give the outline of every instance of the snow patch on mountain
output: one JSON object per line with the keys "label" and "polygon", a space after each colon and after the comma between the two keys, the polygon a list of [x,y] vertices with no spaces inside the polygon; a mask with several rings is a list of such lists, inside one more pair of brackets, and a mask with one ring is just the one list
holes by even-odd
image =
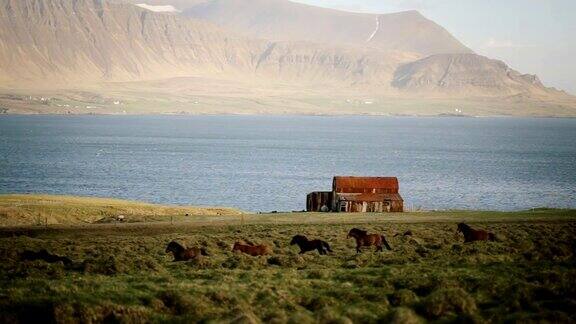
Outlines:
{"label": "snow patch on mountain", "polygon": [[367,40],[367,42],[373,41],[372,40],[375,36],[379,30],[380,28],[380,21],[379,17],[376,17],[376,27],[372,34],[371,34]]}
{"label": "snow patch on mountain", "polygon": [[175,6],[169,5],[149,5],[144,3],[136,4],[138,7],[149,10],[155,12],[172,12],[177,13],[182,12],[174,7]]}

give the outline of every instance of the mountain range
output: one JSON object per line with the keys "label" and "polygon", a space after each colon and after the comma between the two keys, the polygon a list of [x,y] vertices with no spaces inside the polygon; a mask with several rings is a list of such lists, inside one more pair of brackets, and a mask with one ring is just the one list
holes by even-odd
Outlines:
{"label": "mountain range", "polygon": [[502,62],[476,54],[439,25],[415,11],[386,14],[354,13],[315,7],[283,0],[147,0],[24,0],[0,0],[0,113],[301,113],[305,114],[496,115],[576,116],[576,99],[565,92],[544,86],[537,76],[517,72]]}

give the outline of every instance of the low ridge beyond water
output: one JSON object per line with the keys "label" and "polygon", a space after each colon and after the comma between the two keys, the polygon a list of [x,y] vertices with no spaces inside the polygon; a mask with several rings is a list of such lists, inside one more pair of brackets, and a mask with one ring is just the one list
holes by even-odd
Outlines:
{"label": "low ridge beyond water", "polygon": [[275,116],[2,116],[0,120],[0,193],[44,193],[112,197],[170,204],[230,206],[252,211],[304,210],[306,193],[318,190],[330,190],[332,177],[338,175],[398,176],[406,206],[428,209],[469,209],[514,210],[538,207],[576,207],[576,119],[331,117]]}

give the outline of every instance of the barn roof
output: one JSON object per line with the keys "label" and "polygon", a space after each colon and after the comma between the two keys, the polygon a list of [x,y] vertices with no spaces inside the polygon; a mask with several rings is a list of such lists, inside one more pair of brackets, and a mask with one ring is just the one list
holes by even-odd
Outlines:
{"label": "barn roof", "polygon": [[402,197],[396,193],[385,193],[381,194],[377,193],[376,194],[370,193],[358,193],[360,194],[352,193],[337,193],[338,200],[346,201],[363,202],[381,202],[386,200],[395,201],[403,201]]}
{"label": "barn roof", "polygon": [[399,187],[398,179],[395,177],[360,177],[338,176],[333,179],[333,190],[337,192],[350,193],[370,193],[398,193]]}

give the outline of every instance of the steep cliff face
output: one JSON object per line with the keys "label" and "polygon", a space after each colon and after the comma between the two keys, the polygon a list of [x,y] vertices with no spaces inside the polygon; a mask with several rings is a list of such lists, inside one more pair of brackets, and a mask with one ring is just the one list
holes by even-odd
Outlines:
{"label": "steep cliff face", "polygon": [[157,13],[128,4],[111,3],[99,0],[0,0],[2,14],[0,18],[0,70],[5,78],[17,82],[39,83],[44,82],[55,83],[118,81],[157,79],[184,76],[203,76],[228,79],[264,77],[277,80],[312,81],[347,84],[362,82],[388,86],[396,65],[418,56],[395,53],[385,53],[368,49],[358,49],[301,42],[275,42],[246,38],[224,30],[210,23],[166,13]]}
{"label": "steep cliff face", "polygon": [[81,81],[116,80],[135,80],[186,75],[192,73],[217,73],[238,67],[250,66],[253,51],[258,51],[259,44],[224,33],[219,28],[208,23],[185,19],[169,14],[159,14],[127,4],[110,3],[98,0],[0,0],[0,71],[10,79],[37,82],[44,80]]}
{"label": "steep cliff face", "polygon": [[416,53],[423,56],[442,53],[472,53],[469,49],[462,44],[443,28],[415,11],[381,15],[346,12],[310,6],[285,0],[210,0],[190,7],[183,13],[191,17],[206,19],[217,24],[250,36],[273,40],[292,41],[307,41],[331,44],[370,47],[388,51],[402,51]]}
{"label": "steep cliff face", "polygon": [[402,53],[376,51],[369,49],[360,50],[343,47],[327,47],[309,43],[281,42],[270,42],[255,62],[254,70],[256,76],[298,82],[302,81],[329,84],[338,84],[348,86],[362,86],[379,89],[385,91],[390,88],[390,84],[395,70],[400,63],[413,60],[416,56]]}
{"label": "steep cliff face", "polygon": [[392,84],[396,88],[411,92],[422,92],[450,94],[460,96],[474,95],[491,96],[507,96],[520,94],[547,95],[558,93],[558,91],[544,87],[537,76],[522,74],[510,68],[502,61],[494,60],[475,54],[443,54],[432,56],[410,63],[401,66],[396,70]]}

